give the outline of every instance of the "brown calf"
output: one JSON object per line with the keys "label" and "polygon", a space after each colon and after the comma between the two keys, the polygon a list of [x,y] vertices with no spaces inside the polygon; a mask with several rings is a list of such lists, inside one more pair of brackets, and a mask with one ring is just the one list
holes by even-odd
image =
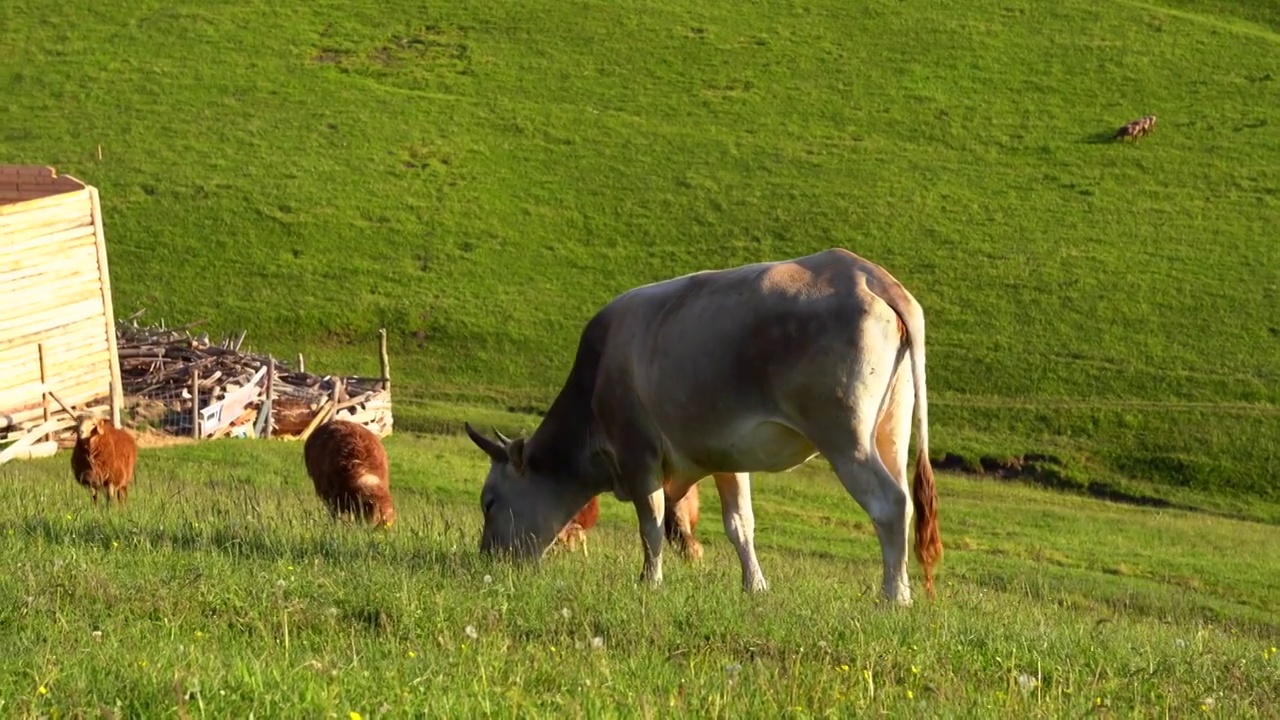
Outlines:
{"label": "brown calf", "polygon": [[352,422],[337,420],[320,425],[307,439],[304,446],[304,461],[317,495],[327,507],[332,519],[350,515],[379,527],[389,527],[394,522],[395,513],[390,492],[387,454],[379,437],[367,428]]}
{"label": "brown calf", "polygon": [[116,501],[122,505],[126,504],[128,490],[133,480],[137,456],[137,446],[131,435],[115,427],[108,419],[82,415],[78,418],[77,439],[71,458],[71,465],[76,481],[90,490],[92,502],[96,506],[99,492],[105,491],[108,501]]}

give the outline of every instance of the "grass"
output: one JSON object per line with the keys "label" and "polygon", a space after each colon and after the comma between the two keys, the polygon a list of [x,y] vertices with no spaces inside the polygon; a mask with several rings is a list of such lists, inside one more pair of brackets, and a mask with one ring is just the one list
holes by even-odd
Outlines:
{"label": "grass", "polygon": [[[928,312],[934,450],[970,456],[1048,452],[1068,459],[1074,483],[1102,482],[1244,517],[1280,522],[1280,493],[1273,474],[1280,449],[1280,246],[1272,238],[1279,205],[1280,14],[1272,4],[1225,0],[1033,3],[1020,1],[756,4],[667,0],[411,3],[99,3],[14,0],[3,11],[8,47],[0,56],[0,88],[15,121],[0,123],[0,155],[7,161],[53,164],[102,188],[117,310],[180,323],[207,317],[214,332],[247,328],[251,345],[333,372],[377,372],[372,338],[380,325],[391,331],[400,429],[438,429],[470,406],[526,413],[547,406],[567,371],[579,330],[594,310],[628,287],[682,273],[845,246],[886,266],[916,294]],[[1117,126],[1147,112],[1161,118],[1153,136],[1135,145],[1098,142]]]}
{"label": "grass", "polygon": [[[398,431],[389,443],[400,523],[387,535],[330,526],[310,492],[295,444],[233,441],[145,451],[135,498],[124,513],[91,509],[60,458],[1,466],[0,711],[11,716],[545,715],[992,716],[1280,714],[1280,586],[1274,523],[1280,522],[1280,246],[1272,238],[1280,203],[1280,9],[1244,0],[727,3],[719,0],[399,3],[9,1],[0,12],[0,161],[51,164],[102,189],[117,312],[249,331],[250,344],[325,372],[376,373],[375,329],[390,329]],[[455,432],[462,419],[529,431],[564,379],[581,326],[597,308],[627,287],[692,271],[799,255],[839,244],[883,264],[919,297],[928,315],[933,452],[980,460],[1046,452],[1055,485],[1147,495],[1210,512],[1128,507],[1011,483],[941,475],[945,556],[939,599],[901,612],[875,607],[879,554],[867,518],[818,465],[757,482],[758,542],[771,593],[745,598],[710,488],[704,489],[704,563],[668,561],[666,585],[656,593],[634,586],[641,562],[632,511],[608,499],[588,556],[558,553],[536,570],[486,564],[475,553],[482,458]],[[1154,134],[1136,145],[1102,142],[1117,125],[1150,112],[1161,118]]]}
{"label": "grass", "polygon": [[869,520],[817,462],[791,474],[757,477],[758,546],[771,591],[760,597],[740,592],[737,560],[720,527],[716,492],[703,488],[704,561],[692,565],[668,556],[666,584],[655,592],[638,585],[640,546],[629,506],[606,498],[587,554],[555,552],[537,569],[483,562],[475,551],[479,515],[473,511],[484,463],[464,438],[397,436],[388,441],[399,520],[388,534],[330,524],[303,473],[298,444],[238,441],[144,450],[131,505],[123,511],[94,510],[60,458],[0,466],[8,501],[0,509],[0,632],[7,640],[0,666],[0,711],[10,717],[143,716],[398,717],[422,713],[454,717],[523,714],[585,716],[809,717],[877,713],[934,717],[1057,717],[1106,710],[1125,716],[1273,717],[1280,709],[1280,544],[1269,526],[1190,513],[1133,508],[950,475],[940,477],[943,530],[948,546],[936,602],[920,597],[909,612],[878,607],[879,557]]}

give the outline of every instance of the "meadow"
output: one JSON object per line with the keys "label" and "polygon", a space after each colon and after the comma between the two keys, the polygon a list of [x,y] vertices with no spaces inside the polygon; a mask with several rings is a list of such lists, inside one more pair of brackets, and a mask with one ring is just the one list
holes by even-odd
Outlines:
{"label": "meadow", "polygon": [[[733,3],[722,0],[458,0],[452,3],[9,0],[0,10],[0,162],[50,164],[101,189],[116,313],[248,334],[248,345],[326,373],[376,374],[375,331],[390,331],[397,433],[389,442],[401,522],[387,535],[329,527],[308,488],[296,444],[228,442],[145,450],[134,504],[125,512],[92,511],[60,458],[0,467],[0,568],[0,714],[237,716],[385,714],[758,715],[890,712],[921,715],[1276,715],[1280,401],[1280,5],[1239,0],[1019,0]],[[664,589],[641,593],[634,513],[608,498],[588,555],[558,554],[536,572],[483,564],[475,553],[482,458],[458,433],[462,420],[527,433],[560,387],[585,320],[619,291],[686,272],[805,254],[840,245],[885,266],[922,302],[928,322],[932,454],[964,469],[1038,452],[1035,483],[940,475],[944,557],[940,599],[894,613],[874,606],[878,553],[868,521],[819,463],[757,483],[758,545],[772,592],[744,598],[710,486],[702,497],[708,558],[697,567],[670,560]],[[1154,134],[1134,144],[1108,141],[1117,126],[1148,113],[1159,118]],[[1161,509],[1102,502],[1089,494],[1171,504]]]}
{"label": "meadow", "polygon": [[0,467],[6,501],[0,509],[0,627],[7,649],[0,661],[0,713],[10,717],[341,717],[473,716],[660,717],[845,717],[882,712],[920,717],[1059,717],[1106,711],[1128,717],[1274,717],[1280,710],[1280,542],[1270,526],[1178,511],[1134,508],[1009,484],[947,476],[940,485],[946,553],[934,602],[920,592],[918,566],[911,565],[918,598],[908,611],[877,606],[880,558],[870,522],[822,466],[757,479],[758,547],[771,592],[756,597],[742,594],[735,555],[720,528],[717,493],[703,489],[704,561],[693,565],[668,556],[665,584],[656,591],[637,584],[640,555],[633,510],[607,498],[585,553],[556,550],[535,570],[479,559],[476,454],[464,437],[390,438],[399,522],[387,533],[332,525],[309,488],[296,443],[235,441],[144,450],[137,489],[125,511],[94,510],[60,458]]}

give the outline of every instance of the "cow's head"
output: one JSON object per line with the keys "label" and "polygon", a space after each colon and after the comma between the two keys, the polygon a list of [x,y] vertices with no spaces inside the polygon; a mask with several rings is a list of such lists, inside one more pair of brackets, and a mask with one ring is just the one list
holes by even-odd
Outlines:
{"label": "cow's head", "polygon": [[521,439],[510,440],[495,430],[496,440],[479,433],[467,423],[465,427],[469,438],[490,457],[491,464],[480,497],[483,516],[483,527],[480,542],[480,551],[485,554],[507,554],[521,560],[539,558],[552,543],[567,518],[561,518],[563,511],[552,483],[530,470],[524,462],[525,441]]}

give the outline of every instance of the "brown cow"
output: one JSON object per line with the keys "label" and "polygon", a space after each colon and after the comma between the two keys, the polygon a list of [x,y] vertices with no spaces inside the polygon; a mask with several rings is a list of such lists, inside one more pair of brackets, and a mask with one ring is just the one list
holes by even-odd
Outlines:
{"label": "brown cow", "polygon": [[340,419],[327,422],[312,432],[304,444],[304,461],[316,493],[326,505],[332,518],[337,519],[350,515],[379,527],[390,527],[396,518],[389,486],[388,458],[380,438],[370,430],[356,423]]}
{"label": "brown cow", "polygon": [[78,416],[77,439],[71,457],[71,467],[78,483],[88,488],[91,493],[92,504],[96,505],[99,491],[105,491],[109,503],[114,500],[122,506],[126,504],[128,492],[133,480],[137,457],[137,447],[132,435],[116,427],[107,418],[97,418],[86,414]]}
{"label": "brown cow", "polygon": [[[720,493],[725,530],[738,553],[746,591],[768,588],[756,557],[748,472],[782,472],[822,453],[843,485],[872,518],[883,554],[883,597],[899,604],[911,603],[907,566],[909,525],[914,513],[916,553],[924,569],[926,591],[932,594],[933,567],[942,555],[936,516],[936,490],[928,456],[924,313],[909,292],[883,268],[840,248],[800,258],[697,273],[635,288],[615,298],[587,323],[566,383],[532,437],[501,444],[466,426],[468,434],[492,461],[481,495],[484,523],[479,550],[514,554],[518,558],[540,557],[570,517],[592,497],[606,491],[635,504],[644,552],[643,582],[661,583],[665,478],[673,500],[709,474]],[[908,485],[907,465],[913,410],[918,442],[914,483]]]}

